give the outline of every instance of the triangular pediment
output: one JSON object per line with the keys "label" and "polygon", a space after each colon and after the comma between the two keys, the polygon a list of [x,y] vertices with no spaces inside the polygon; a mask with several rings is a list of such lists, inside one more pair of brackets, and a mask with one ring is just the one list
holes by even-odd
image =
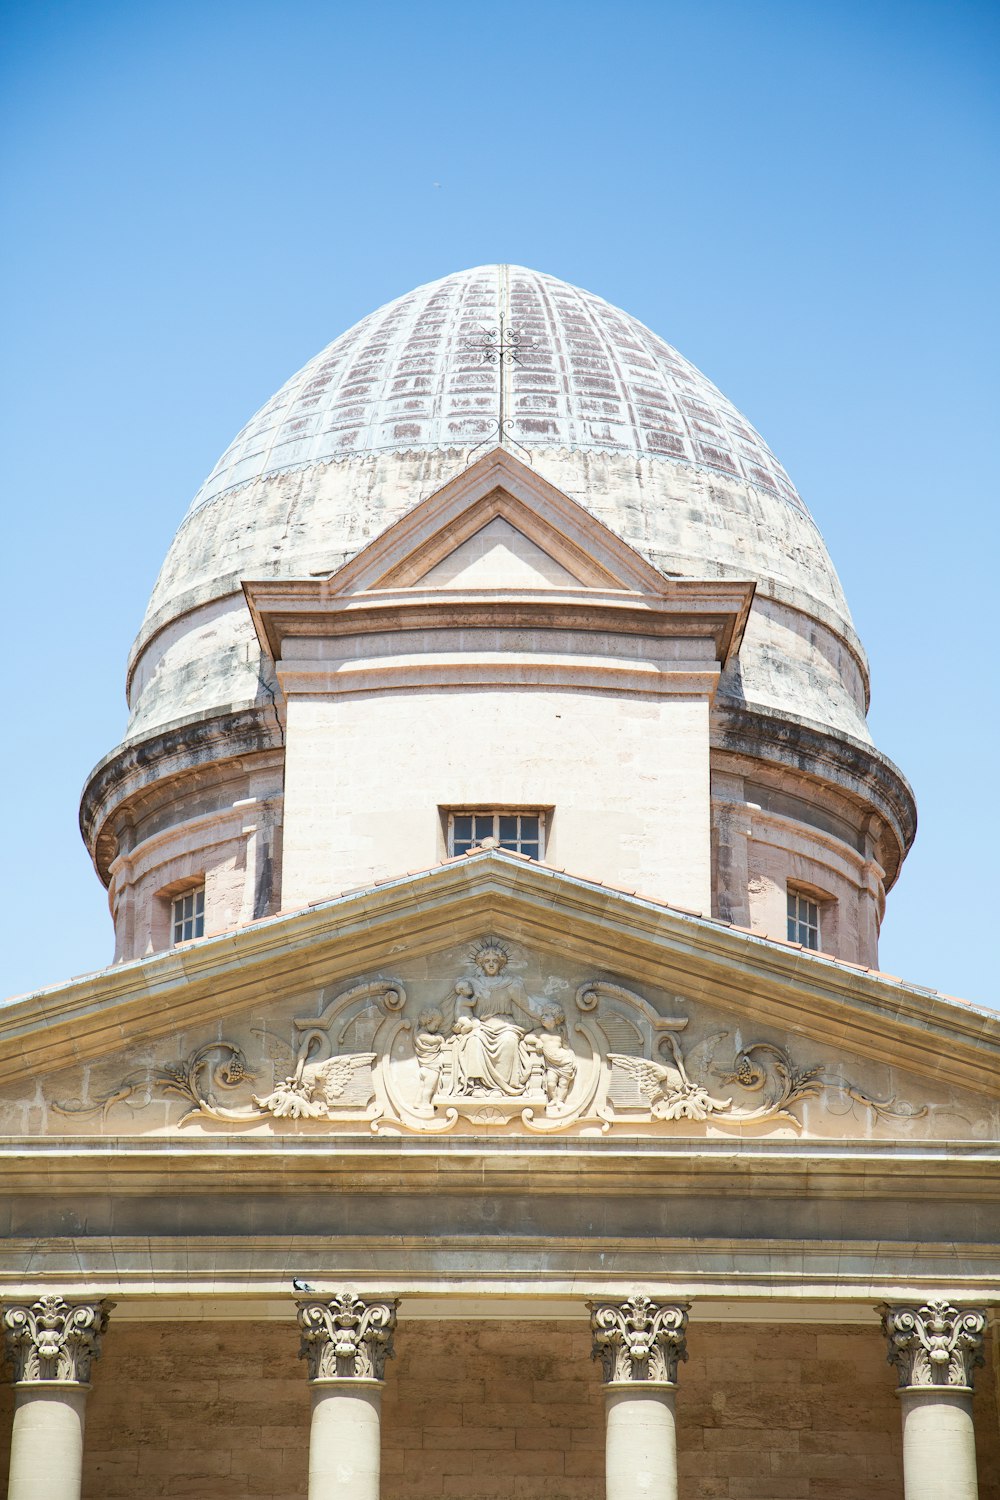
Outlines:
{"label": "triangular pediment", "polygon": [[496,515],[469,538],[457,546],[414,581],[421,586],[467,589],[522,589],[578,586],[582,581],[502,515]]}
{"label": "triangular pediment", "polygon": [[784,1139],[919,1141],[997,1138],[1000,1095],[1000,1021],[762,940],[751,945],[728,929],[492,852],[129,966],[6,1007],[0,1029],[0,1134],[15,1134],[19,1119],[46,1135],[311,1131],[315,1133],[623,1135],[669,1140]]}
{"label": "triangular pediment", "polygon": [[663,596],[668,586],[661,574],[582,506],[504,449],[495,449],[415,506],[327,580],[330,588],[340,594],[428,586],[494,589],[587,588]]}

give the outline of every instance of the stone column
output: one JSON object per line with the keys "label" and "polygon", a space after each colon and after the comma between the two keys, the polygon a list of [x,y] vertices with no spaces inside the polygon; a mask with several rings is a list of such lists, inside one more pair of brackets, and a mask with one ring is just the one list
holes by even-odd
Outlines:
{"label": "stone column", "polygon": [[606,1500],[678,1500],[675,1421],[675,1399],[678,1362],[687,1358],[685,1334],[688,1304],[657,1304],[641,1294],[620,1303],[590,1303],[593,1357],[602,1360],[606,1407]]}
{"label": "stone column", "polygon": [[919,1306],[882,1306],[882,1326],[889,1343],[888,1362],[897,1368],[903,1427],[904,1500],[977,1500],[978,1492],[972,1406],[972,1383],[974,1368],[983,1363],[982,1348],[987,1317],[981,1309],[957,1309],[944,1298]]}
{"label": "stone column", "polygon": [[2,1316],[7,1356],[14,1364],[15,1404],[7,1500],[81,1500],[84,1417],[92,1361],[100,1355],[100,1343],[113,1303],[103,1301],[67,1304],[59,1295],[45,1294],[31,1304],[7,1305]]}
{"label": "stone column", "polygon": [[301,1334],[300,1357],[307,1359],[312,1399],[309,1457],[308,1500],[378,1500],[380,1480],[380,1406],[385,1359],[391,1356],[398,1301],[366,1302],[346,1290],[337,1296],[297,1301],[297,1316]]}

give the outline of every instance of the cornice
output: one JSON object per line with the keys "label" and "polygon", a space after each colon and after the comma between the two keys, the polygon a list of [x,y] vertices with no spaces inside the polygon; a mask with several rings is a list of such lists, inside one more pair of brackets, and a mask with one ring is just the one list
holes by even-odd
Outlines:
{"label": "cornice", "polygon": [[226,1137],[5,1137],[0,1143],[0,1171],[8,1194],[31,1196],[72,1193],[241,1195],[249,1193],[292,1195],[315,1192],[423,1197],[427,1194],[524,1198],[586,1194],[618,1197],[683,1198],[759,1194],[771,1199],[874,1199],[917,1203],[966,1201],[984,1205],[1000,1205],[1000,1142],[943,1141],[902,1144],[892,1142],[735,1139],[564,1138],[557,1140],[497,1136],[488,1140],[400,1138],[339,1135],[334,1150],[324,1135],[255,1136],[243,1133]]}
{"label": "cornice", "polygon": [[913,791],[898,767],[873,746],[782,713],[774,713],[755,705],[736,704],[719,693],[713,707],[711,741],[713,750],[794,769],[797,774],[815,777],[836,787],[853,801],[879,813],[892,840],[881,862],[886,871],[886,889],[890,889],[916,836],[917,812]]}
{"label": "cornice", "polygon": [[283,734],[272,702],[234,705],[229,710],[171,724],[144,738],[127,742],[96,764],[87,779],[81,798],[79,821],[81,834],[104,884],[109,882],[109,867],[118,850],[107,826],[115,811],[145,788],[183,774],[195,765],[235,763],[243,757],[282,750]]}

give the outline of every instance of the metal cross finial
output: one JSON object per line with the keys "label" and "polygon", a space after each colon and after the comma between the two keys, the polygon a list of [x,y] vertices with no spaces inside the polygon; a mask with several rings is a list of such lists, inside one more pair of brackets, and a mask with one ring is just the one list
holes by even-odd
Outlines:
{"label": "metal cross finial", "polygon": [[495,425],[484,439],[470,451],[469,456],[496,436],[502,446],[508,439],[521,449],[530,458],[527,448],[510,435],[514,419],[506,417],[505,368],[508,363],[520,363],[522,353],[531,349],[532,343],[517,330],[507,327],[505,312],[500,310],[498,327],[488,329],[484,328],[480,337],[469,342],[469,347],[481,350],[484,362],[498,366],[499,404]]}

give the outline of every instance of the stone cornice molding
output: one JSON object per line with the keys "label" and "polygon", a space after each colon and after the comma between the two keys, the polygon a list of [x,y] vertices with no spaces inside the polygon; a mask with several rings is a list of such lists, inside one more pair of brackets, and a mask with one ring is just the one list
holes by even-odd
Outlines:
{"label": "stone cornice molding", "polygon": [[306,1358],[310,1382],[382,1382],[386,1359],[393,1356],[393,1339],[397,1318],[398,1299],[365,1301],[348,1289],[330,1297],[313,1297],[296,1301],[297,1319],[301,1334],[300,1358]]}
{"label": "stone cornice molding", "polygon": [[987,1321],[985,1309],[957,1308],[944,1298],[935,1298],[920,1306],[882,1306],[882,1330],[890,1344],[886,1360],[897,1369],[900,1390],[932,1393],[944,1389],[952,1391],[972,1391],[974,1369],[984,1364],[983,1344]]}
{"label": "stone cornice molding", "polygon": [[441,1190],[463,1194],[475,1189],[521,1197],[528,1187],[557,1193],[567,1184],[585,1184],[589,1194],[639,1190],[663,1197],[682,1197],[700,1189],[715,1195],[760,1191],[775,1199],[800,1198],[806,1176],[813,1196],[837,1201],[861,1197],[895,1202],[954,1202],[958,1195],[981,1204],[1000,1205],[1000,1145],[936,1140],[909,1147],[898,1142],[634,1138],[544,1138],[531,1136],[373,1139],[370,1131],[339,1135],[332,1156],[329,1136],[211,1137],[9,1137],[0,1142],[0,1175],[8,1193],[47,1197],[70,1186],[75,1193],[111,1191],[123,1196],[161,1195],[165,1179],[179,1192],[220,1195],[238,1157],[234,1191],[276,1191],[294,1184],[295,1192],[354,1189],[381,1194],[392,1190],[409,1195]]}
{"label": "stone cornice molding", "polygon": [[246,1010],[259,1000],[270,1004],[281,989],[300,990],[303,962],[318,986],[380,967],[390,943],[404,942],[414,959],[435,951],[444,919],[456,942],[477,940],[485,919],[501,936],[511,928],[558,953],[601,951],[607,970],[665,991],[706,994],[733,1014],[841,1048],[849,1035],[853,1054],[971,1090],[981,1097],[1000,1097],[1000,1016],[780,944],[498,851],[489,851],[393,880],[148,959],[123,964],[6,1004],[0,1011],[0,1085],[106,1055],[112,1033],[115,1047],[141,1037],[143,1041]]}
{"label": "stone cornice molding", "polygon": [[781,770],[821,779],[855,802],[875,811],[884,822],[892,846],[883,850],[887,889],[891,887],[916,834],[917,812],[913,790],[897,766],[872,745],[829,731],[783,712],[772,712],[753,705],[738,705],[718,695],[713,706],[711,744],[715,759],[731,756],[772,764]]}
{"label": "stone cornice molding", "polygon": [[13,1364],[15,1384],[34,1385],[60,1384],[85,1387],[89,1383],[92,1361],[100,1356],[100,1340],[107,1327],[110,1313],[115,1304],[105,1299],[94,1302],[67,1302],[58,1294],[46,1293],[30,1303],[11,1304],[4,1307],[2,1321],[6,1354]]}
{"label": "stone cornice molding", "polygon": [[79,818],[80,832],[104,884],[110,880],[109,867],[119,850],[111,826],[116,813],[147,791],[168,800],[170,789],[162,784],[191,771],[192,766],[238,764],[245,757],[259,758],[282,753],[283,733],[271,701],[234,706],[229,712],[207,715],[158,729],[151,735],[129,741],[99,761],[87,778],[81,799]]}
{"label": "stone cornice molding", "polygon": [[686,1336],[689,1303],[660,1304],[641,1293],[635,1293],[621,1303],[595,1302],[587,1304],[591,1314],[592,1358],[601,1360],[604,1384],[634,1383],[676,1384],[678,1364],[687,1359]]}

